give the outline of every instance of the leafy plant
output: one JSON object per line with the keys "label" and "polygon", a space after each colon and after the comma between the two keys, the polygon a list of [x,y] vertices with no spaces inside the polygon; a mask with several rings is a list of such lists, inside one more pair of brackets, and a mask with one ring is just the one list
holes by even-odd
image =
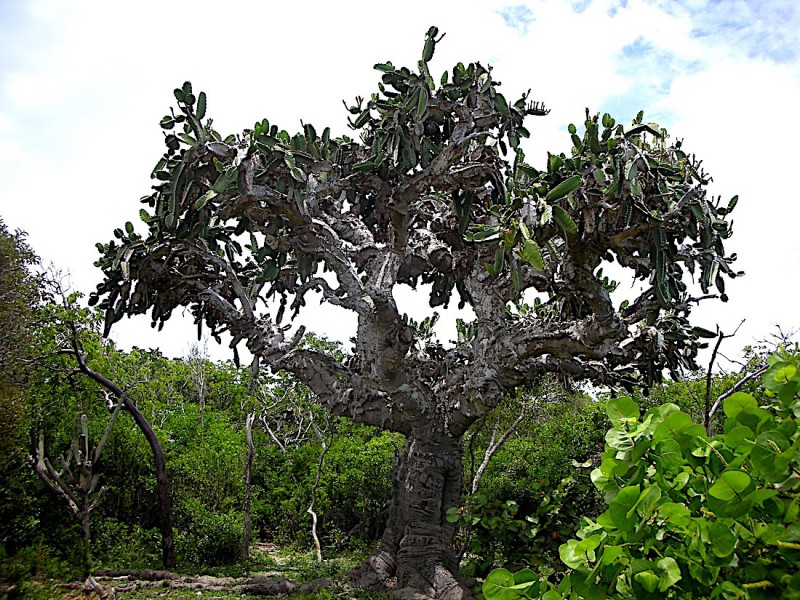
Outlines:
{"label": "leafy plant", "polygon": [[466,542],[468,553],[463,566],[470,575],[484,576],[496,564],[519,565],[525,555],[513,550],[530,546],[537,532],[531,516],[518,515],[519,506],[515,500],[502,501],[488,498],[484,494],[477,493],[469,497],[463,507],[451,507],[446,514],[447,522],[458,523],[469,532]]}
{"label": "leafy plant", "polygon": [[199,565],[221,565],[236,562],[241,556],[241,546],[243,537],[243,525],[241,513],[232,511],[228,512],[214,511],[208,510],[198,499],[193,499],[188,503],[187,510],[192,518],[185,531],[180,531],[178,540],[183,561]]}
{"label": "leafy plant", "polygon": [[[480,481],[478,492],[466,497],[461,508],[449,510],[449,519],[457,519],[463,551],[462,574],[484,577],[495,566],[512,570],[528,566],[542,576],[567,569],[559,559],[558,546],[574,535],[580,526],[581,515],[596,516],[604,510],[602,496],[591,483],[589,476],[592,466],[598,464],[608,423],[602,404],[564,395],[548,383],[536,393],[536,402],[528,419],[519,423],[515,431],[491,459]],[[488,420],[473,430],[468,443],[467,478],[473,478],[475,471],[475,455],[480,455],[516,415],[511,406],[502,405]]]}
{"label": "leafy plant", "polygon": [[765,400],[761,405],[751,394],[738,392],[725,399],[724,433],[709,438],[703,428],[672,404],[655,407],[641,416],[637,405],[627,397],[608,401],[607,412],[614,426],[608,431],[602,465],[592,473],[593,484],[605,494],[609,508],[595,520],[585,519],[577,537],[560,546],[561,561],[574,570],[557,591],[550,583],[536,581],[525,587],[504,573],[487,578],[483,591],[487,599],[523,597],[560,598],[800,598],[800,458],[800,399],[798,395],[800,354],[783,350],[769,357],[769,368],[763,377]]}
{"label": "leafy plant", "polygon": [[[535,481],[536,502],[523,510],[516,500],[501,500],[479,493],[469,496],[463,507],[449,508],[446,514],[448,522],[461,524],[463,529],[468,531],[466,553],[461,569],[471,576],[484,576],[496,565],[511,568],[519,568],[527,564],[549,572],[553,570],[551,554],[556,555],[555,548],[559,539],[574,534],[579,522],[574,509],[577,501],[584,495],[579,482],[571,475],[558,482],[543,480]],[[586,465],[574,464],[576,468]]]}

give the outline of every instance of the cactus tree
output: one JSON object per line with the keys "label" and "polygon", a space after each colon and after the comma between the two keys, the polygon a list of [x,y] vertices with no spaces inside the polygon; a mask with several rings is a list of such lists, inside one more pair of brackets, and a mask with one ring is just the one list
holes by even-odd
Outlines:
{"label": "cactus tree", "polygon": [[[708,179],[694,160],[658,126],[637,120],[627,129],[608,116],[588,116],[580,129],[569,126],[574,146],[570,155],[550,155],[542,170],[527,164],[519,142],[529,136],[528,119],[548,112],[525,95],[513,102],[502,95],[490,69],[477,64],[459,64],[435,81],[429,67],[439,32],[431,27],[416,70],[377,63],[381,78],[377,92],[348,106],[356,139],[334,136],[307,123],[294,136],[264,119],[242,134],[223,138],[205,117],[207,97],[187,84],[174,91],[178,108],[162,119],[167,151],[152,172],[157,181],[140,214],[148,232],[142,237],[130,223],[115,231],[115,240],[99,246],[104,279],[91,299],[105,309],[107,328],[124,316],[150,312],[154,325],[163,324],[178,307],[188,307],[198,325],[230,334],[233,346],[243,342],[260,365],[293,373],[335,414],[407,436],[393,473],[391,510],[380,546],[358,572],[361,585],[394,586],[396,596],[462,597],[446,510],[459,503],[462,489],[462,436],[470,424],[496,406],[504,394],[549,372],[610,385],[648,385],[668,372],[691,368],[706,331],[690,327],[687,314],[698,299],[724,293],[724,276],[735,276],[722,244],[731,232],[727,217],[734,203],[724,205],[706,195]],[[290,336],[287,321],[303,324],[306,293],[318,291],[326,301],[358,315],[351,361],[342,364],[300,344],[303,326]],[[460,326],[459,343],[445,348],[400,314],[393,293],[398,284],[429,284],[429,306],[448,306],[456,293],[460,307],[471,306],[475,319]],[[614,262],[642,284],[622,306],[612,296],[614,283],[602,274],[602,265]],[[695,296],[685,281],[692,273],[702,291]]]}
{"label": "cactus tree", "polygon": [[103,486],[98,487],[100,476],[94,468],[97,463],[123,403],[119,402],[112,410],[111,417],[101,438],[93,451],[90,449],[87,417],[84,413],[80,418],[81,434],[73,440],[72,445],[66,456],[61,454],[59,458],[61,469],[57,471],[46,456],[45,447],[44,432],[40,432],[35,461],[33,465],[36,472],[46,485],[65,500],[72,514],[81,524],[83,539],[84,576],[88,576],[91,568],[91,514],[98,506],[107,488]]}

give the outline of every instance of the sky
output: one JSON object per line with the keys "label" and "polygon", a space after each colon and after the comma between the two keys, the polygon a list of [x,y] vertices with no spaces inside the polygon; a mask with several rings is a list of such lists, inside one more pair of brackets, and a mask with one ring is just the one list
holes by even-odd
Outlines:
{"label": "sky", "polygon": [[[436,25],[445,35],[432,62],[432,73],[441,73],[460,61],[489,64],[508,98],[530,89],[532,99],[543,101],[552,113],[528,123],[533,137],[525,147],[528,161],[542,168],[548,152],[569,152],[568,123],[582,124],[585,108],[628,123],[641,108],[700,158],[714,180],[709,193],[727,200],[736,193],[741,199],[733,215],[734,234],[725,247],[740,256],[735,266],[747,275],[728,284],[730,302],[706,301],[693,314],[693,323],[730,333],[745,319],[737,336],[722,347],[730,356],[774,332],[776,324],[789,331],[800,326],[795,298],[800,246],[797,230],[800,196],[796,185],[797,111],[800,105],[800,5],[796,0],[489,0],[473,3],[407,0],[397,3],[361,2],[136,1],[0,0],[0,215],[11,229],[23,229],[40,257],[68,274],[73,288],[88,295],[100,280],[95,242],[111,240],[113,229],[137,218],[139,198],[150,193],[150,171],[164,150],[159,121],[174,102],[172,90],[187,80],[208,94],[208,114],[222,135],[238,132],[264,117],[293,133],[303,121],[347,135],[345,101],[374,92],[380,75],[372,65],[389,60],[396,65],[416,66],[428,26]],[[169,356],[183,356],[196,337],[187,319],[168,323],[160,334],[150,329],[147,316],[117,323],[111,335],[121,347],[158,347]],[[345,341],[354,333],[354,318],[329,306],[309,312],[308,329]],[[399,294],[400,309],[419,319],[428,312],[424,295]],[[443,341],[455,338],[450,314],[438,332]],[[212,356],[230,356],[212,345]]]}

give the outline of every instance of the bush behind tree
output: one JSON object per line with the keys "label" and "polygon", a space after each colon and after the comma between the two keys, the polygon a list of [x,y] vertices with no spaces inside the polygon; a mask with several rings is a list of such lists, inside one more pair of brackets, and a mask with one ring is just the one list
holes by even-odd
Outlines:
{"label": "bush behind tree", "polygon": [[[459,522],[469,533],[467,546],[462,567],[469,576],[485,576],[492,568],[501,566],[514,570],[530,565],[543,575],[564,569],[557,552],[560,543],[574,534],[579,528],[581,514],[596,515],[602,511],[602,498],[589,481],[589,467],[593,458],[599,457],[603,448],[603,436],[608,424],[602,403],[588,401],[582,396],[560,396],[551,403],[538,406],[532,418],[520,424],[517,430],[494,455],[482,479],[477,493],[466,497],[462,507],[448,510],[448,519]],[[478,458],[486,445],[485,441],[476,446]],[[503,407],[507,418],[513,417],[512,407]]]}

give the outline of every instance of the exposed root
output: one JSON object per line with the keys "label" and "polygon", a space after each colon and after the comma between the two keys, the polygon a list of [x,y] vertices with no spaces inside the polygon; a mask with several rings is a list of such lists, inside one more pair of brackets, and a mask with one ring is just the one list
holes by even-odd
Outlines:
{"label": "exposed root", "polygon": [[[300,585],[282,577],[276,578],[266,575],[256,575],[246,578],[198,576],[183,576],[172,572],[144,570],[98,571],[92,580],[58,585],[62,589],[69,590],[80,595],[70,597],[109,600],[116,598],[118,593],[150,588],[166,588],[182,590],[237,593],[271,597],[287,596],[293,592],[311,594],[322,589],[332,589],[336,584],[330,579],[320,579],[304,585]],[[444,567],[438,566],[426,570],[426,574],[416,571],[410,574],[403,588],[397,588],[397,580],[390,565],[394,560],[390,553],[377,553],[349,574],[350,585],[356,588],[385,591],[398,600],[469,600],[475,598],[472,581],[461,582]]]}
{"label": "exposed root", "polygon": [[396,560],[394,554],[380,545],[375,552],[360,565],[347,574],[347,578],[353,586],[362,589],[377,591],[390,591],[396,588],[397,580],[395,575],[396,569]]}
{"label": "exposed root", "polygon": [[379,550],[347,576],[353,586],[358,588],[388,592],[392,597],[401,600],[468,600],[475,597],[473,580],[461,581],[447,568],[435,562],[417,562],[415,567],[404,561],[398,568],[396,557],[389,552]]}
{"label": "exposed root", "polygon": [[391,596],[400,600],[467,600],[475,598],[472,581],[463,582],[459,580],[443,566],[435,566],[425,574],[417,571],[409,577],[405,587],[392,591]]}
{"label": "exposed root", "polygon": [[304,585],[300,585],[285,578],[275,578],[263,575],[256,575],[246,578],[198,576],[182,576],[171,572],[146,570],[140,571],[122,570],[120,571],[101,571],[96,574],[97,583],[93,585],[88,583],[66,584],[60,586],[66,589],[83,590],[95,592],[99,589],[106,591],[109,595],[102,598],[113,598],[116,592],[125,592],[154,587],[199,591],[226,592],[264,596],[285,596],[293,592],[312,593],[321,589],[334,587],[331,579],[320,579]]}
{"label": "exposed root", "polygon": [[[112,586],[99,584],[94,577],[90,576],[82,583],[63,584],[56,587],[71,590],[71,592],[63,598],[79,598],[89,600],[114,600],[116,597],[116,589]],[[3,598],[7,597],[4,594]]]}

